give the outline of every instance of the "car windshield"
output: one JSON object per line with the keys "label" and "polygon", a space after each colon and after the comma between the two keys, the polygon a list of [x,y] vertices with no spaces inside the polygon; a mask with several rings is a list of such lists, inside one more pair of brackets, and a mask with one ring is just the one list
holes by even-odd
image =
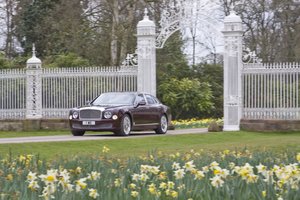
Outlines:
{"label": "car windshield", "polygon": [[103,93],[96,99],[90,104],[95,105],[133,105],[135,98],[135,94],[129,93]]}

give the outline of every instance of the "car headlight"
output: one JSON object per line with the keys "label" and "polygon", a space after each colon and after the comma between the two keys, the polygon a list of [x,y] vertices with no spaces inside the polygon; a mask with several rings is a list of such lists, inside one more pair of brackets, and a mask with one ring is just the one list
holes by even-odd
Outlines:
{"label": "car headlight", "polygon": [[72,115],[73,119],[77,119],[79,116],[79,114],[76,110],[75,113],[74,111]]}
{"label": "car headlight", "polygon": [[104,118],[106,119],[110,119],[112,117],[112,113],[108,111],[104,112]]}

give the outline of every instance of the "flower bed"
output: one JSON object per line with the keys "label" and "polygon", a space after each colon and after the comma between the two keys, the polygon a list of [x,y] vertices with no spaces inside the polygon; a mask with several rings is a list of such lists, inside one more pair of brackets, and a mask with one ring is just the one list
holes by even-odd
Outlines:
{"label": "flower bed", "polygon": [[151,199],[178,199],[183,200],[216,199],[299,199],[300,195],[300,153],[285,153],[278,155],[267,151],[263,152],[252,153],[246,150],[241,152],[226,150],[216,154],[192,151],[183,154],[177,153],[169,155],[165,155],[160,152],[154,153],[144,157],[135,157],[128,160],[110,159],[109,154],[109,147],[103,147],[103,154],[99,156],[79,157],[69,160],[59,160],[51,162],[41,161],[37,156],[27,155],[22,155],[15,159],[11,157],[2,158],[0,168],[0,186],[1,199],[73,199],[106,199],[113,200],[140,199],[144,200]]}
{"label": "flower bed", "polygon": [[175,129],[192,128],[204,128],[208,127],[210,123],[215,122],[216,122],[220,125],[224,124],[223,123],[223,119],[201,119],[191,118],[193,119],[183,120],[173,120],[172,123],[175,127]]}

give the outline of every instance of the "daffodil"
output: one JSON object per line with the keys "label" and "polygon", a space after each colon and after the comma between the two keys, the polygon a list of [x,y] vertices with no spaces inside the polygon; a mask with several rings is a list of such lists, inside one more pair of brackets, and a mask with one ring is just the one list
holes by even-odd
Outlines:
{"label": "daffodil", "polygon": [[185,172],[184,169],[179,169],[175,171],[174,170],[174,175],[176,179],[181,179],[185,176]]}
{"label": "daffodil", "polygon": [[53,199],[54,199],[54,195],[53,194],[55,193],[56,189],[54,185],[55,184],[49,184],[47,185],[43,188],[42,195],[39,196],[42,197],[46,200]]}
{"label": "daffodil", "polygon": [[164,190],[165,189],[168,187],[167,183],[163,182],[161,182],[159,186],[159,188]]}
{"label": "daffodil", "polygon": [[146,174],[141,174],[139,177],[141,181],[146,182],[149,178],[150,177]]}
{"label": "daffodil", "polygon": [[90,188],[92,189],[88,189],[89,191],[89,196],[94,199],[96,199],[99,195],[96,189]]}
{"label": "daffodil", "polygon": [[214,161],[209,165],[211,170],[214,170],[216,166],[217,167],[220,166],[218,165],[220,164],[215,161]]}
{"label": "daffodil", "polygon": [[131,191],[131,196],[135,198],[140,194],[136,191]]}
{"label": "daffodil", "polygon": [[265,174],[267,170],[267,167],[263,165],[260,163],[260,164],[256,166],[256,167],[258,171],[258,173]]}
{"label": "daffodil", "polygon": [[158,177],[160,181],[161,180],[165,180],[167,177],[167,173],[165,172],[160,172]]}
{"label": "daffodil", "polygon": [[300,163],[300,154],[299,152],[296,156],[297,161]]}
{"label": "daffodil", "polygon": [[22,155],[20,155],[19,158],[19,162],[22,162],[26,161],[26,156]]}
{"label": "daffodil", "polygon": [[192,160],[193,161],[186,162],[184,166],[185,170],[188,171],[193,171],[194,170],[196,166],[194,165],[194,161]]}
{"label": "daffodil", "polygon": [[77,167],[75,170],[75,171],[76,174],[80,174],[82,172],[82,168],[81,167]]}
{"label": "daffodil", "polygon": [[172,167],[172,169],[177,170],[181,168],[180,165],[180,163],[173,162]]}
{"label": "daffodil", "polygon": [[175,185],[175,183],[171,181],[167,181],[169,182],[167,184],[169,189],[174,189]]}
{"label": "daffodil", "polygon": [[113,174],[117,174],[117,170],[115,169],[111,169],[111,173]]}
{"label": "daffodil", "polygon": [[122,183],[122,180],[120,178],[116,178],[114,182],[115,187],[120,187]]}
{"label": "daffodil", "polygon": [[224,182],[221,178],[220,176],[215,176],[209,180],[211,180],[212,187],[213,186],[217,188],[222,187],[224,183]]}
{"label": "daffodil", "polygon": [[57,180],[58,173],[57,170],[53,169],[49,169],[51,170],[47,170],[47,174],[43,174],[39,176],[43,182],[44,181],[46,184],[50,184],[56,182]]}
{"label": "daffodil", "polygon": [[108,147],[104,146],[103,147],[102,152],[104,153],[108,153],[110,150]]}
{"label": "daffodil", "polygon": [[258,179],[258,176],[254,174],[249,174],[246,179],[246,182],[249,183],[256,183]]}
{"label": "daffodil", "polygon": [[132,176],[132,180],[137,182],[138,181],[140,180],[140,175],[138,174],[133,174]]}
{"label": "daffodil", "polygon": [[75,182],[76,184],[76,192],[78,192],[86,188],[87,187],[86,178],[82,178],[80,179]]}
{"label": "daffodil", "polygon": [[199,170],[195,172],[197,173],[194,174],[195,178],[193,179],[197,180],[200,180],[204,178],[205,176],[204,172]]}
{"label": "daffodil", "polygon": [[90,173],[89,172],[87,179],[92,180],[98,180],[100,177],[101,173],[94,171]]}
{"label": "daffodil", "polygon": [[156,185],[153,183],[149,185],[148,186],[148,190],[152,195],[156,195],[157,193]]}
{"label": "daffodil", "polygon": [[170,195],[171,197],[176,198],[178,197],[178,192],[173,190]]}
{"label": "daffodil", "polygon": [[13,175],[12,174],[8,174],[6,177],[6,180],[11,181],[13,180]]}
{"label": "daffodil", "polygon": [[129,188],[134,190],[135,188],[136,190],[136,184],[132,183],[130,185],[129,183]]}
{"label": "daffodil", "polygon": [[37,181],[32,180],[32,181],[29,182],[28,188],[33,191],[35,191],[39,188],[41,187],[39,186]]}

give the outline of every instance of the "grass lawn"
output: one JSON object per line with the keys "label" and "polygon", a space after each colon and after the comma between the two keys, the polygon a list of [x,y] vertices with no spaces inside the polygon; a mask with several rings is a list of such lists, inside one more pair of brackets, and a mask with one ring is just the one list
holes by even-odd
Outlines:
{"label": "grass lawn", "polygon": [[[0,131],[0,138],[6,138],[23,137],[40,136],[47,136],[64,135],[71,135],[71,132],[69,131],[22,131],[18,132],[10,131]],[[94,132],[91,131],[87,132],[89,135],[96,134],[98,135],[102,133],[100,132]],[[103,132],[103,134],[108,134],[108,132]]]}
{"label": "grass lawn", "polygon": [[[225,132],[202,134],[170,135],[136,138],[126,138],[110,140],[101,140],[73,142],[54,142],[34,143],[12,144],[0,144],[0,154],[3,155],[11,152],[13,155],[26,154],[39,154],[42,158],[53,159],[57,158],[59,156],[70,158],[77,155],[90,155],[101,154],[104,145],[110,148],[110,155],[115,157],[124,158],[135,156],[144,155],[152,151],[161,151],[167,153],[186,152],[192,149],[196,151],[205,150],[217,152],[227,149],[232,150],[240,150],[247,148],[250,150],[265,150],[284,151],[288,150],[300,152],[300,132],[280,133],[266,133],[242,132]],[[40,133],[47,135],[46,133]]]}

